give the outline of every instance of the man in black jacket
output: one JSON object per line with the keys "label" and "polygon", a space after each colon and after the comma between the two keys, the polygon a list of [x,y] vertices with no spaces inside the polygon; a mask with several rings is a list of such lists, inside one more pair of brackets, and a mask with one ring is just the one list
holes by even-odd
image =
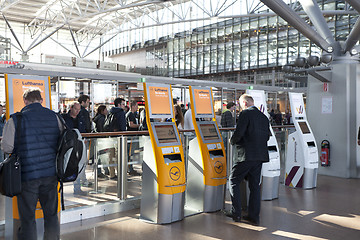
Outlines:
{"label": "man in black jacket", "polygon": [[85,131],[88,133],[92,132],[91,131],[91,122],[89,113],[87,109],[85,108],[88,108],[90,104],[90,99],[88,95],[81,95],[78,99],[79,104],[80,102],[81,108],[81,109],[78,115],[78,117],[85,125]]}
{"label": "man in black jacket", "polygon": [[255,107],[253,98],[249,94],[244,94],[239,99],[240,105],[243,110],[240,114],[237,123],[236,129],[231,140],[231,144],[236,146],[236,155],[230,177],[230,183],[231,187],[230,191],[232,202],[232,211],[226,215],[232,217],[235,222],[240,222],[241,218],[241,196],[240,185],[246,176],[249,182],[250,194],[248,208],[248,215],[243,217],[243,219],[252,224],[259,225],[260,203],[260,180],[262,165],[263,162],[268,162],[269,158],[267,146],[267,142],[270,136],[269,121],[267,117]]}
{"label": "man in black jacket", "polygon": [[[109,125],[114,125],[114,129],[110,130],[115,132],[118,131],[126,131],[126,122],[125,111],[124,111],[126,104],[125,99],[121,98],[116,98],[114,101],[114,107],[111,108],[110,111],[109,115],[113,114],[114,116],[113,121],[117,121],[113,124]],[[115,148],[111,149],[109,158],[111,159],[109,161],[112,165],[115,161],[116,163]],[[115,176],[115,169],[114,167],[110,167],[110,179],[115,180],[119,179],[118,178],[116,174]]]}

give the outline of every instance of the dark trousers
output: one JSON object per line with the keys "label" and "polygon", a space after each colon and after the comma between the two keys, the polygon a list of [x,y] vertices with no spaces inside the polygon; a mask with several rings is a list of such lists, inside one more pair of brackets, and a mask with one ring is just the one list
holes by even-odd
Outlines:
{"label": "dark trousers", "polygon": [[37,240],[37,233],[35,217],[35,212],[38,199],[39,199],[44,215],[44,239],[60,239],[60,226],[57,213],[58,205],[58,199],[57,188],[58,182],[56,176],[48,177],[37,179],[22,183],[22,193],[18,197],[18,207],[20,219],[20,228],[18,232],[18,239]]}
{"label": "dark trousers", "polygon": [[230,175],[230,192],[232,203],[232,211],[235,216],[241,217],[241,194],[240,185],[243,180],[247,176],[249,183],[250,192],[248,208],[248,216],[255,220],[259,220],[260,208],[260,199],[261,201],[260,192],[260,179],[262,166],[262,162],[258,161],[244,161],[242,162],[238,162],[233,165],[232,171]]}

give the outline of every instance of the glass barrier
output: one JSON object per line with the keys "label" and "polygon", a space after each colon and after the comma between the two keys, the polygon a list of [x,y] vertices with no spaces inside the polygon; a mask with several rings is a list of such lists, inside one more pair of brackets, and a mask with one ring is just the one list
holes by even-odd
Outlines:
{"label": "glass barrier", "polygon": [[[64,184],[65,211],[69,211],[80,208],[106,203],[132,200],[141,198],[141,193],[142,181],[141,177],[142,171],[142,162],[144,150],[144,143],[150,139],[147,132],[96,133],[92,134],[84,134],[87,150],[87,157],[88,161],[85,170],[85,176],[80,180],[81,188],[81,192],[74,192],[76,185],[72,182]],[[285,162],[287,135],[294,131],[294,126],[273,126],[280,150],[281,172],[280,180],[283,184],[283,178]],[[222,135],[227,156],[232,156],[227,158],[227,172],[229,177],[233,160],[233,146],[229,143],[235,128],[224,128],[220,130]],[[185,163],[188,163],[189,153],[189,142],[196,137],[194,131],[190,130],[180,130],[184,153]],[[0,225],[4,224],[5,216],[5,197],[0,195]]]}

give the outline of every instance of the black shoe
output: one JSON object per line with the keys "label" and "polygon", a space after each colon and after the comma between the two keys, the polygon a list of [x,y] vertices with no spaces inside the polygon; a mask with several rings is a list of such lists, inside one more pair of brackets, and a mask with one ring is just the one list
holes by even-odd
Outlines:
{"label": "black shoe", "polygon": [[80,190],[74,190],[74,195],[78,195],[85,196],[87,195],[87,192]]}
{"label": "black shoe", "polygon": [[232,211],[224,211],[225,216],[232,218],[235,222],[241,222],[241,217],[239,216],[234,215]]}
{"label": "black shoe", "polygon": [[112,180],[117,180],[118,179],[117,175],[114,176],[109,178]]}
{"label": "black shoe", "polygon": [[255,226],[259,226],[260,222],[259,224],[259,220],[256,220],[248,216],[244,216],[243,219],[244,220],[248,223]]}
{"label": "black shoe", "polygon": [[81,183],[81,186],[85,187],[89,187],[93,186],[93,183],[88,181]]}
{"label": "black shoe", "polygon": [[102,173],[99,173],[98,176],[98,178],[103,179],[109,179],[109,177]]}
{"label": "black shoe", "polygon": [[142,175],[138,172],[134,170],[133,170],[129,172],[129,175],[134,176],[138,176]]}

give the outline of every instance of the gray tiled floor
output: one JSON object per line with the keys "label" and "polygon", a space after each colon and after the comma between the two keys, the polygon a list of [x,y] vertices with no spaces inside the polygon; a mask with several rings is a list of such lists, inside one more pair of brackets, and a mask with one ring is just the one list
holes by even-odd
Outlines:
{"label": "gray tiled floor", "polygon": [[[97,218],[71,224],[63,225],[61,229],[62,234],[61,239],[65,240],[69,239],[120,239],[124,240],[149,239],[170,240],[181,239],[312,239],[316,240],[327,239],[360,239],[360,179],[345,179],[323,176],[318,176],[318,188],[310,190],[291,189],[282,185],[280,187],[280,197],[276,200],[262,202],[261,223],[258,228],[244,223],[236,223],[219,212],[215,213],[201,214],[186,218],[182,221],[165,225],[158,225],[146,223],[138,220],[139,209],[119,214]],[[230,209],[230,202],[227,201],[226,207]]]}
{"label": "gray tiled floor", "polygon": [[[323,176],[318,176],[318,188],[310,190],[293,189],[280,185],[279,199],[271,201],[262,201],[261,222],[259,228],[243,223],[236,223],[224,216],[221,212],[201,214],[185,218],[183,221],[165,225],[158,225],[146,223],[139,220],[139,209],[117,214],[61,225],[61,239],[66,240],[74,239],[78,240],[109,239],[135,240],[140,239],[154,240],[199,239],[311,239],[315,240],[332,239],[346,240],[351,239],[360,239],[360,179],[345,179]],[[226,208],[230,208],[230,202],[226,201]]]}

